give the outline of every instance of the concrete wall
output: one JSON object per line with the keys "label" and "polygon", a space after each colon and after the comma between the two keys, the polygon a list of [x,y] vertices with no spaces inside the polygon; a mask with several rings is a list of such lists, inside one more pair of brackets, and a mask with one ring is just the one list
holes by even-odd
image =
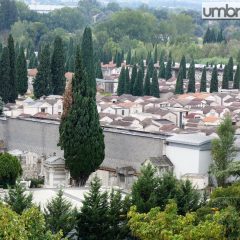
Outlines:
{"label": "concrete wall", "polygon": [[[130,131],[117,129],[105,128],[104,130],[106,150],[105,151],[105,159],[102,166],[112,168],[131,166],[135,168],[138,172],[140,170],[141,164],[147,158],[160,156],[162,155],[163,145],[166,136],[158,134],[143,133],[134,131]],[[58,128],[60,123],[51,121],[19,119],[8,118],[7,120],[0,119],[0,139],[2,139],[6,142],[8,150],[18,149],[24,151],[28,151],[47,156],[51,155],[55,152],[57,156],[63,156],[63,151],[57,146],[59,137]]]}

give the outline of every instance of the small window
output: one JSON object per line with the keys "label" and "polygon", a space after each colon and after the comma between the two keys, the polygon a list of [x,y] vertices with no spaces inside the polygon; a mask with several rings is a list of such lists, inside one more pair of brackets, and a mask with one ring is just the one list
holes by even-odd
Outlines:
{"label": "small window", "polygon": [[45,108],[41,108],[41,112],[44,113],[46,112],[46,109]]}
{"label": "small window", "polygon": [[122,115],[124,115],[125,111],[123,109],[122,111]]}

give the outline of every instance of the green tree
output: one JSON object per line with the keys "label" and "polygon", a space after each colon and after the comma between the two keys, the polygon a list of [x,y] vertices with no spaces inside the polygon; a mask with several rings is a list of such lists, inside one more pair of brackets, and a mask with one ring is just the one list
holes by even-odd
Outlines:
{"label": "green tree", "polygon": [[131,53],[131,49],[130,49],[127,54],[126,63],[127,65],[131,64],[131,60],[132,58]]}
{"label": "green tree", "polygon": [[177,79],[175,90],[175,94],[182,94],[184,93],[183,84],[183,70],[184,69],[180,68]]}
{"label": "green tree", "polygon": [[61,95],[64,93],[65,87],[65,81],[66,83],[65,74],[65,56],[62,39],[61,37],[57,36],[55,39],[54,43],[54,47],[52,56],[51,61],[51,67],[52,87],[52,93],[55,95]]}
{"label": "green tree", "polygon": [[5,197],[5,202],[10,206],[12,210],[19,214],[22,214],[24,210],[31,208],[33,205],[32,201],[33,199],[32,194],[30,193],[26,193],[26,189],[18,180],[13,188],[9,188],[8,190],[8,194]]}
{"label": "green tree", "polygon": [[186,68],[186,59],[184,55],[183,55],[181,60],[179,68],[180,68],[182,67],[183,71],[183,79],[186,79],[187,78],[186,71],[187,73]]}
{"label": "green tree", "polygon": [[73,209],[71,203],[66,200],[63,196],[63,191],[59,189],[57,196],[47,203],[46,207],[44,210],[44,215],[46,223],[46,227],[54,234],[55,234],[61,231],[63,232],[63,236],[65,236],[71,231],[75,228],[75,224],[77,215],[77,210]]}
{"label": "green tree", "polygon": [[39,64],[37,69],[38,71],[35,79],[34,80],[33,86],[34,92],[34,96],[37,98],[39,98],[44,95],[47,96],[52,93],[51,71],[50,56],[50,52],[49,47],[47,44],[42,50],[40,54],[40,59]]}
{"label": "green tree", "polygon": [[223,34],[223,30],[221,29],[218,33],[217,38],[218,39],[216,39],[218,43],[222,43],[224,40]]}
{"label": "green tree", "polygon": [[93,90],[92,82],[88,81],[91,74],[87,74],[83,65],[80,50],[78,49],[76,54],[75,73],[72,82],[72,104],[69,110],[65,108],[65,115],[62,119],[59,130],[60,136],[60,142],[59,144],[64,151],[64,157],[68,168],[73,179],[74,179],[81,185],[85,185],[88,178],[91,173],[97,170],[103,161],[105,156],[105,149],[103,131],[100,125],[95,98],[93,94]]}
{"label": "green tree", "polygon": [[233,81],[233,59],[234,58],[230,57],[228,63],[228,81]]}
{"label": "green tree", "polygon": [[125,95],[126,94],[130,94],[130,81],[129,70],[127,66],[125,73],[125,77],[124,90]]}
{"label": "green tree", "polygon": [[193,59],[192,61],[189,68],[188,75],[189,80],[188,89],[188,94],[189,92],[191,93],[195,93],[196,89],[195,91],[195,64]]}
{"label": "green tree", "polygon": [[3,114],[4,102],[3,103],[1,96],[0,98],[0,116]]}
{"label": "green tree", "polygon": [[228,176],[225,171],[233,161],[236,154],[236,150],[234,145],[235,137],[235,130],[233,126],[232,125],[232,120],[230,116],[227,116],[217,129],[217,133],[219,137],[218,139],[214,139],[212,142],[212,156],[213,160],[212,171],[215,176],[217,180],[218,186],[224,186],[226,185]]}
{"label": "green tree", "polygon": [[150,76],[149,70],[148,69],[145,77],[144,86],[143,91],[144,89],[144,95],[146,96],[150,96],[151,91],[151,87]]}
{"label": "green tree", "polygon": [[165,73],[165,65],[163,60],[160,65],[159,78],[160,78],[164,79],[166,74]]}
{"label": "green tree", "polygon": [[204,66],[202,73],[200,84],[200,92],[205,92],[207,91],[206,87],[207,88],[206,84],[207,82],[206,71],[206,67]]}
{"label": "green tree", "polygon": [[27,64],[24,52],[24,50],[21,46],[19,53],[18,58],[17,56],[16,67],[16,80],[18,85],[17,86],[18,92],[20,95],[24,95],[27,92],[28,88],[28,79]]}
{"label": "green tree", "polygon": [[135,63],[132,69],[131,77],[130,88],[130,93],[133,94],[134,83],[135,83],[137,76],[137,67]]}
{"label": "green tree", "polygon": [[158,83],[157,69],[155,69],[153,73],[153,75],[151,87],[151,95],[157,98],[160,98],[159,81]]}
{"label": "green tree", "polygon": [[96,67],[96,78],[103,79],[103,75],[101,66],[101,62],[99,60]]}
{"label": "green tree", "polygon": [[142,96],[143,94],[143,81],[144,75],[143,70],[141,67],[138,71],[136,79],[134,83],[133,90],[133,95],[136,96]]}
{"label": "green tree", "polygon": [[213,68],[211,80],[210,85],[210,93],[217,92],[218,92],[218,73],[216,65],[215,66],[214,68]]}
{"label": "green tree", "polygon": [[240,87],[240,65],[238,64],[236,72],[234,77],[234,81],[233,88],[235,89],[239,89]]}
{"label": "green tree", "polygon": [[17,91],[16,73],[15,58],[15,52],[14,41],[12,35],[10,34],[8,38],[8,43],[9,55],[10,71],[9,78],[10,76],[9,86],[10,84],[9,93],[9,99],[8,99],[10,103],[14,103],[18,96]]}
{"label": "green tree", "polygon": [[126,75],[126,71],[124,65],[121,70],[120,75],[118,81],[117,95],[120,96],[125,93],[125,89]]}
{"label": "green tree", "polygon": [[150,78],[152,78],[153,77],[154,67],[153,59],[151,58],[150,57],[148,64],[147,71],[150,73],[148,73]]}
{"label": "green tree", "polygon": [[154,51],[154,63],[157,63],[158,59],[158,51],[157,46],[156,44]]}
{"label": "green tree", "polygon": [[1,85],[0,91],[0,95],[2,99],[5,103],[8,103],[10,98],[9,93],[10,95],[10,87],[11,89],[10,80],[10,68],[9,55],[9,51],[7,47],[4,47],[0,62],[0,87]]}
{"label": "green tree", "polygon": [[228,71],[228,65],[225,65],[223,75],[222,85],[222,89],[228,89],[229,87],[229,83],[228,76],[229,78]]}
{"label": "green tree", "polygon": [[171,70],[172,64],[172,59],[169,59],[166,66],[165,73],[165,79],[167,80],[171,78],[172,76]]}

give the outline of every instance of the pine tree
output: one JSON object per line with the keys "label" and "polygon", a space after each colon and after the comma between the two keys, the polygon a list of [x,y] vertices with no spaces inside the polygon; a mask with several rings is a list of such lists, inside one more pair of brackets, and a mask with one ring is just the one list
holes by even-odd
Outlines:
{"label": "pine tree", "polygon": [[57,36],[55,39],[54,44],[54,48],[51,61],[51,65],[52,85],[52,91],[54,95],[63,95],[65,88],[66,79],[65,78],[65,55],[62,41],[61,37]]}
{"label": "pine tree", "polygon": [[154,55],[154,64],[156,64],[158,60],[158,52],[157,45],[155,46]]}
{"label": "pine tree", "polygon": [[[67,168],[70,170],[71,177],[79,184],[83,187],[91,173],[96,171],[104,160],[105,154],[105,149],[103,131],[100,126],[95,97],[92,93],[92,89],[97,87],[92,86],[92,82],[88,80],[90,75],[86,73],[87,68],[84,68],[82,58],[86,57],[81,54],[79,48],[76,55],[75,72],[72,82],[72,106],[62,119],[59,130],[60,138],[59,144],[64,151],[64,156]],[[91,62],[90,58],[88,62]]]}
{"label": "pine tree", "polygon": [[18,96],[17,91],[16,73],[15,58],[15,52],[14,41],[12,35],[10,34],[8,38],[8,45],[9,53],[10,71],[10,80],[9,84],[10,86],[9,99],[8,99],[10,103],[14,103]]}
{"label": "pine tree", "polygon": [[186,68],[186,59],[184,55],[183,54],[180,64],[179,69],[182,68],[183,70],[183,79],[186,79],[187,78],[186,71],[187,73]]}
{"label": "pine tree", "polygon": [[214,68],[213,68],[211,81],[210,86],[210,93],[217,92],[218,92],[218,74],[216,64]]}
{"label": "pine tree", "polygon": [[189,80],[188,89],[188,93],[195,93],[196,89],[195,88],[195,64],[193,59],[192,61],[189,68],[188,76]]}
{"label": "pine tree", "polygon": [[206,87],[207,80],[206,73],[206,67],[204,66],[202,73],[200,85],[200,92],[206,92],[207,91],[206,89],[207,85]]}
{"label": "pine tree", "polygon": [[91,28],[87,27],[86,27],[83,34],[82,47],[81,45],[82,52],[83,66],[86,72],[91,89],[90,87],[90,89],[92,96],[96,97],[96,84],[95,71],[93,57],[93,52],[92,33]]}
{"label": "pine tree", "polygon": [[234,81],[233,88],[235,89],[239,89],[240,87],[240,68],[239,70],[240,66],[239,64],[238,64],[236,72],[234,77]]}
{"label": "pine tree", "polygon": [[155,69],[153,75],[151,87],[151,95],[157,98],[161,98],[160,97],[159,82],[158,81],[157,69]]}
{"label": "pine tree", "polygon": [[172,64],[172,59],[169,59],[166,66],[165,73],[165,79],[167,80],[171,78],[172,76],[171,70]]}
{"label": "pine tree", "polygon": [[131,48],[128,52],[126,60],[126,63],[127,65],[131,64],[131,58],[132,60],[131,52]]}
{"label": "pine tree", "polygon": [[150,96],[151,89],[150,76],[149,71],[148,69],[145,77],[144,86],[144,95],[146,96]]}
{"label": "pine tree", "polygon": [[125,88],[124,93],[126,94],[130,94],[130,81],[129,70],[127,66],[125,73],[125,77],[124,90]]}
{"label": "pine tree", "polygon": [[222,89],[228,89],[229,88],[229,84],[228,77],[229,77],[228,70],[228,65],[225,65],[223,75],[222,85]]}
{"label": "pine tree", "polygon": [[228,81],[233,81],[233,58],[231,57],[229,58],[228,67]]}
{"label": "pine tree", "polygon": [[126,76],[126,72],[125,67],[122,67],[118,81],[117,95],[120,96],[125,93],[125,86]]}
{"label": "pine tree", "polygon": [[175,94],[182,94],[184,93],[183,84],[183,70],[184,69],[180,68],[177,79],[175,91]]}
{"label": "pine tree", "polygon": [[26,61],[23,47],[21,47],[20,50],[19,54],[17,58],[16,67],[16,78],[18,86],[17,85],[18,92],[20,95],[24,95],[27,92],[28,88],[28,78],[27,65]]}
{"label": "pine tree", "polygon": [[42,49],[41,53],[40,60],[37,70],[38,68],[38,72],[34,81],[33,85],[34,91],[34,95],[36,98],[40,98],[40,97],[45,95],[46,96],[52,93],[51,73],[50,54],[49,46],[47,45]]}
{"label": "pine tree", "polygon": [[103,75],[101,66],[101,62],[99,61],[96,67],[96,72],[95,70],[96,74],[96,78],[103,79]]}
{"label": "pine tree", "polygon": [[77,224],[78,238],[88,240],[107,239],[106,236],[109,230],[108,213],[109,209],[108,204],[108,197],[106,192],[101,193],[100,188],[101,186],[100,181],[96,176],[91,183],[89,193],[84,196],[83,205],[80,213],[78,217]]}
{"label": "pine tree", "polygon": [[162,61],[160,65],[159,78],[160,78],[164,79],[165,77],[165,65],[163,61]]}
{"label": "pine tree", "polygon": [[134,84],[136,80],[137,76],[137,68],[136,64],[135,64],[132,69],[131,77],[130,88],[130,93],[133,94],[133,90]]}
{"label": "pine tree", "polygon": [[65,236],[71,231],[75,228],[75,224],[77,215],[77,211],[73,209],[72,204],[66,200],[63,196],[63,191],[59,189],[57,196],[47,203],[46,207],[44,209],[44,215],[46,223],[47,228],[54,234],[58,233],[59,231],[63,231],[63,236]]}
{"label": "pine tree", "polygon": [[32,194],[26,193],[26,189],[18,180],[14,188],[9,188],[8,193],[5,197],[5,202],[10,206],[12,210],[19,214],[22,214],[23,211],[27,209],[32,207],[33,203],[32,202],[32,198],[33,200]]}
{"label": "pine tree", "polygon": [[142,96],[143,94],[143,80],[144,76],[142,68],[141,67],[138,71],[136,80],[133,87],[133,95],[136,96]]}

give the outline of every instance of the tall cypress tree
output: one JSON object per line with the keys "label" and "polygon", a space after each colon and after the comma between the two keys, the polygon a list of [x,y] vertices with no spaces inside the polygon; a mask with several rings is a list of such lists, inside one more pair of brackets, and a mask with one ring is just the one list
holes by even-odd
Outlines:
{"label": "tall cypress tree", "polygon": [[207,77],[206,76],[206,67],[204,66],[202,73],[200,85],[200,92],[206,92],[207,91],[206,88]]}
{"label": "tall cypress tree", "polygon": [[158,80],[157,69],[155,69],[153,75],[151,86],[151,95],[157,98],[158,98],[160,97],[160,93]]}
{"label": "tall cypress tree", "polygon": [[195,93],[196,89],[195,88],[195,64],[193,59],[192,62],[191,62],[188,74],[189,81],[188,88],[188,92],[193,93]]}
{"label": "tall cypress tree", "polygon": [[149,77],[152,78],[154,70],[154,65],[152,57],[151,59],[150,57],[147,70],[149,73]]}
{"label": "tall cypress tree", "polygon": [[165,77],[165,65],[163,60],[160,65],[159,75],[159,79],[160,78],[164,79]]}
{"label": "tall cypress tree", "polygon": [[11,84],[10,86],[10,64],[9,55],[9,51],[7,47],[4,47],[3,50],[0,62],[0,97],[2,98],[3,102],[8,103],[9,101]]}
{"label": "tall cypress tree", "polygon": [[217,42],[221,43],[222,42],[224,41],[223,32],[222,28],[218,33],[217,38]]}
{"label": "tall cypress tree", "polygon": [[52,94],[51,70],[51,66],[50,55],[49,45],[46,45],[42,50],[39,58],[40,60],[38,67],[38,72],[35,79],[33,84],[34,92],[34,96],[37,98],[39,98],[44,95],[46,96],[50,94]]}
{"label": "tall cypress tree", "polygon": [[175,90],[175,94],[182,94],[184,93],[183,84],[183,70],[184,69],[180,68],[177,79]]}
{"label": "tall cypress tree", "polygon": [[172,64],[172,60],[170,57],[169,59],[166,66],[165,73],[165,79],[167,80],[171,78],[172,76],[171,70]]}
{"label": "tall cypress tree", "polygon": [[211,42],[210,37],[210,33],[211,35],[210,31],[209,27],[208,27],[203,39],[203,44],[208,43],[210,43]]}
{"label": "tall cypress tree", "polygon": [[28,68],[31,69],[37,68],[38,64],[38,59],[36,55],[34,54],[36,53],[33,53],[30,58]]}
{"label": "tall cypress tree", "polygon": [[154,63],[157,63],[158,59],[158,52],[157,45],[155,46],[154,55]]}
{"label": "tall cypress tree", "polygon": [[136,96],[142,96],[143,94],[143,79],[144,77],[143,70],[141,67],[138,71],[136,80],[133,87],[133,95]]}
{"label": "tall cypress tree", "polygon": [[233,87],[235,89],[239,89],[240,87],[240,68],[239,70],[240,66],[238,63],[237,68],[234,78],[234,82]]}
{"label": "tall cypress tree", "polygon": [[125,73],[125,81],[124,88],[125,90],[124,89],[125,94],[130,94],[130,81],[129,70],[127,66]]}
{"label": "tall cypress tree", "polygon": [[136,64],[135,64],[132,69],[131,77],[130,88],[130,93],[133,94],[133,90],[134,84],[136,80],[137,76],[137,68]]}
{"label": "tall cypress tree", "polygon": [[23,47],[21,47],[20,50],[19,54],[17,58],[16,67],[16,71],[17,87],[18,92],[20,95],[24,95],[27,91],[28,87],[28,78],[27,65],[25,56]]}
{"label": "tall cypress tree", "polygon": [[101,62],[99,60],[96,67],[96,72],[95,70],[96,74],[96,78],[103,79],[103,75],[101,66]]}
{"label": "tall cypress tree", "polygon": [[8,46],[9,52],[10,70],[10,85],[9,102],[14,103],[18,96],[17,91],[16,73],[15,58],[15,52],[14,41],[12,35],[10,34],[8,38]]}
{"label": "tall cypress tree", "polygon": [[228,77],[229,77],[228,70],[228,65],[225,65],[223,74],[222,85],[222,89],[228,89],[229,88],[229,84]]}
{"label": "tall cypress tree", "polygon": [[228,81],[233,81],[233,58],[231,57],[229,58],[228,67]]}
{"label": "tall cypress tree", "polygon": [[[75,72],[72,82],[72,104],[70,108],[62,118],[59,130],[60,136],[59,144],[64,151],[64,157],[66,161],[66,165],[70,171],[71,177],[79,184],[84,186],[90,174],[98,169],[104,159],[105,155],[104,151],[105,149],[103,131],[100,125],[95,98],[92,91],[94,87],[87,77],[92,75],[92,73],[87,73],[86,69],[83,65],[83,59],[81,58],[90,57],[81,54],[79,48],[76,55]],[[93,69],[88,69],[93,72]],[[92,60],[88,59],[90,63]]]}
{"label": "tall cypress tree", "polygon": [[125,67],[122,67],[118,81],[117,95],[120,96],[123,94],[124,94],[125,90],[126,73]]}
{"label": "tall cypress tree", "polygon": [[57,36],[55,39],[54,44],[54,48],[51,61],[51,65],[52,83],[52,90],[54,95],[61,95],[64,93],[66,80],[65,77],[65,55],[62,41],[61,37]]}
{"label": "tall cypress tree", "polygon": [[146,96],[150,96],[151,89],[150,76],[149,71],[148,69],[145,77],[144,86],[144,95]]}
{"label": "tall cypress tree", "polygon": [[131,49],[130,49],[127,54],[126,63],[127,65],[131,64],[131,60],[132,58],[131,53]]}
{"label": "tall cypress tree", "polygon": [[93,56],[93,52],[92,33],[91,28],[87,27],[86,27],[83,34],[82,47],[81,45],[83,59],[83,66],[85,70],[88,77],[89,85],[91,88],[92,96],[96,96],[96,83],[95,72]]}
{"label": "tall cypress tree", "polygon": [[218,92],[218,75],[217,68],[216,64],[214,68],[213,68],[211,81],[210,86],[210,93],[217,92]]}
{"label": "tall cypress tree", "polygon": [[187,76],[186,73],[186,59],[184,55],[183,55],[181,60],[179,70],[182,66],[183,73],[183,77],[185,80]]}

